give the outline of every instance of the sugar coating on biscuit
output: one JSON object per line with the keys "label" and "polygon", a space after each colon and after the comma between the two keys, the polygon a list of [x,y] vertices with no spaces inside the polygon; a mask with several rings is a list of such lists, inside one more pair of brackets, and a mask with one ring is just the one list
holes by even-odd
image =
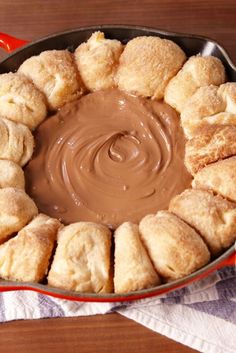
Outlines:
{"label": "sugar coating on biscuit", "polygon": [[217,86],[212,85],[208,86],[201,87],[189,98],[183,109],[181,113],[181,124],[183,128],[186,137],[190,138],[194,136],[195,132],[200,126],[204,125],[204,118],[221,112],[225,110],[226,106],[224,102],[218,94],[217,95],[218,90]]}
{"label": "sugar coating on biscuit", "polygon": [[179,112],[183,112],[182,111],[189,98],[195,93],[197,89],[204,86],[213,85],[219,86],[221,84],[225,82],[226,78],[225,70],[223,65],[221,61],[217,58],[212,56],[191,56],[188,60],[184,65],[182,69],[178,72],[176,76],[171,79],[166,88],[164,98],[165,102],[169,104]]}
{"label": "sugar coating on biscuit", "polygon": [[81,43],[75,51],[75,57],[76,63],[82,79],[87,89],[91,91],[95,91],[103,89],[107,89],[115,86],[114,77],[119,63],[119,59],[121,54],[123,50],[123,46],[121,42],[117,40],[106,39],[104,33],[100,32],[95,32],[91,36],[86,43]]}
{"label": "sugar coating on biscuit", "polygon": [[200,124],[200,126],[215,125],[222,126],[227,125],[236,126],[236,114],[234,114],[227,112],[221,112],[219,113],[218,113],[208,117],[206,117],[202,120],[202,124]]}
{"label": "sugar coating on biscuit", "polygon": [[160,279],[154,268],[145,248],[141,241],[138,225],[129,222],[125,222],[116,229],[114,236],[115,240],[115,262],[114,285],[114,289],[115,293],[122,293],[134,291],[155,286],[160,283]]}
{"label": "sugar coating on biscuit", "polygon": [[167,211],[160,211],[155,215],[146,215],[141,221],[139,227],[141,237],[147,249],[157,272],[167,280],[172,280],[180,278],[190,274],[205,265],[210,260],[210,254],[207,247],[197,232],[177,216]]}
{"label": "sugar coating on biscuit", "polygon": [[28,127],[22,124],[14,122],[10,120],[6,119],[0,117],[0,159],[4,159],[13,161],[23,167],[29,160],[33,154],[34,142],[33,136],[30,131]]}
{"label": "sugar coating on biscuit", "polygon": [[0,159],[0,188],[14,187],[15,188],[24,189],[25,187],[25,182],[24,173],[21,167],[17,164],[12,161],[8,160],[4,160]]}
{"label": "sugar coating on biscuit", "polygon": [[0,115],[10,120],[24,124],[32,129],[36,128],[45,118],[47,113],[46,104],[46,100],[43,94],[35,87],[33,83],[22,74],[13,73],[0,74]]}
{"label": "sugar coating on biscuit", "polygon": [[0,243],[1,243],[13,235],[24,227],[33,217],[37,215],[38,211],[37,207],[34,202],[22,189],[10,188],[6,188],[0,189]]}
{"label": "sugar coating on biscuit", "polygon": [[113,288],[112,282],[110,257],[111,239],[111,231],[105,226],[90,222],[78,222],[65,227],[58,233],[58,244],[51,268],[49,272],[48,279],[49,285],[60,288],[82,292],[93,292],[98,293],[111,292]]}
{"label": "sugar coating on biscuit", "polygon": [[225,125],[229,124],[236,125],[236,83],[230,82],[222,85],[220,87],[212,85],[208,86],[200,87],[188,100],[183,109],[181,113],[181,124],[183,128],[185,134],[188,139],[194,136],[199,127],[206,125],[213,124],[218,124]]}
{"label": "sugar coating on biscuit", "polygon": [[117,73],[116,80],[119,88],[145,97],[152,97],[158,99],[162,99],[164,95],[164,91],[170,79],[179,71],[186,59],[185,54],[179,46],[172,41],[151,36],[149,37],[143,36],[145,37],[136,37],[128,42],[120,58],[120,62]]}
{"label": "sugar coating on biscuit", "polygon": [[185,149],[185,157],[184,162],[187,169],[193,176],[201,169],[209,164],[236,154],[236,126],[232,125],[208,125],[198,129],[196,136],[186,142]]}
{"label": "sugar coating on biscuit", "polygon": [[39,214],[13,238],[0,246],[0,277],[9,280],[27,282],[40,282],[45,276],[48,270],[49,262],[57,235],[57,231],[61,225],[59,221],[51,218],[43,214]]}
{"label": "sugar coating on biscuit", "polygon": [[35,85],[46,96],[48,105],[51,110],[55,110],[61,107],[65,104],[79,98],[83,92],[83,86],[72,54],[67,50],[51,50],[43,52],[37,56],[33,56],[23,62],[23,64],[19,67],[18,71],[28,77]]}
{"label": "sugar coating on biscuit", "polygon": [[213,191],[213,192],[221,195],[231,201],[236,202],[236,156],[235,156],[222,160],[220,160],[207,166],[203,168],[196,174],[192,183],[193,188],[204,189]]}
{"label": "sugar coating on biscuit", "polygon": [[225,111],[231,113],[236,114],[236,82],[227,82],[219,87],[218,93],[226,103],[226,107]]}
{"label": "sugar coating on biscuit", "polygon": [[216,196],[206,190],[194,189],[187,189],[181,194],[172,199],[168,209],[182,219],[199,232],[202,237],[208,246],[213,255],[218,255],[223,250],[231,245],[236,239],[236,205],[233,203],[226,200],[220,196]]}

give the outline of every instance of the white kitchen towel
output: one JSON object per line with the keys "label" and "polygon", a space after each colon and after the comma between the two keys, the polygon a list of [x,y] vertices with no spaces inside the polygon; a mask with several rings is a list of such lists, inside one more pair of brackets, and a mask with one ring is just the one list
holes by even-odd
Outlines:
{"label": "white kitchen towel", "polygon": [[21,319],[34,319],[52,317],[63,317],[82,316],[99,314],[103,314],[115,311],[153,330],[200,351],[206,353],[236,353],[236,267],[231,266],[217,271],[206,278],[189,286],[160,297],[156,297],[132,302],[116,303],[86,303],[76,302],[58,299],[29,291],[21,291],[5,292],[0,294],[0,322]]}

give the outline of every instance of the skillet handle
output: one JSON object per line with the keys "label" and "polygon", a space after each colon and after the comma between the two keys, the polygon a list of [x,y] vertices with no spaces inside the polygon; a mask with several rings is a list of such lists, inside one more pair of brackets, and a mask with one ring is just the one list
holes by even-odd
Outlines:
{"label": "skillet handle", "polygon": [[219,264],[219,268],[222,268],[228,266],[236,266],[236,250],[234,253],[229,256],[229,257],[224,260]]}
{"label": "skillet handle", "polygon": [[3,33],[0,32],[0,47],[9,53],[20,47],[25,45],[26,44],[30,42],[28,41],[16,38],[7,34]]}

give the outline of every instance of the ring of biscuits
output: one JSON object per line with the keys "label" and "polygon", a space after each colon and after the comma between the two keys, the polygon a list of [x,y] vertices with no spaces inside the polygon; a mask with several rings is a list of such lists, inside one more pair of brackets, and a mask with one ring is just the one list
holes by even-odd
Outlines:
{"label": "ring of biscuits", "polygon": [[[72,53],[66,50],[51,50],[29,58],[19,68],[17,73],[0,74],[0,278],[7,280],[41,282],[47,276],[49,286],[86,293],[126,293],[148,288],[186,276],[207,264],[211,258],[217,256],[235,242],[236,234],[236,83],[227,81],[224,66],[218,58],[211,56],[203,57],[199,55],[188,58],[180,47],[172,41],[155,37],[136,37],[124,45],[117,40],[105,39],[103,32],[96,32]],[[39,213],[33,200],[24,191],[25,183],[22,167],[29,161],[33,153],[34,140],[31,132],[47,117],[47,112],[55,110],[87,93],[114,87],[151,99],[162,99],[180,114],[180,121],[186,137],[185,165],[193,177],[192,187],[172,199],[168,210],[145,216],[138,225],[128,222],[122,223],[113,233],[107,226],[91,222],[79,222],[65,226],[55,219]],[[110,248],[114,237],[114,254]]]}

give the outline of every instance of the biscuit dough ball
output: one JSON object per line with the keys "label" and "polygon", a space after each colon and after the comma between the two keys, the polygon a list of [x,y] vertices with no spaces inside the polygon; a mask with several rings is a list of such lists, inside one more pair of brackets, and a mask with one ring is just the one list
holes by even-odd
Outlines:
{"label": "biscuit dough ball", "polygon": [[82,95],[83,91],[81,80],[75,64],[73,54],[66,50],[50,50],[42,52],[39,56],[33,56],[23,62],[23,64],[19,67],[18,72],[23,74],[33,81],[33,82],[38,89],[45,94],[49,108],[55,110],[61,107],[65,104],[78,98]]}
{"label": "biscuit dough ball", "polygon": [[162,99],[164,95],[164,91],[170,79],[179,71],[186,59],[185,54],[179,46],[170,40],[162,39],[158,37],[147,37],[143,36],[132,39],[127,44],[121,56],[116,78],[118,86],[120,89],[132,92],[140,96],[151,97],[158,99]]}
{"label": "biscuit dough ball", "polygon": [[7,119],[0,118],[0,159],[10,160],[20,165],[20,166],[24,166],[29,160],[33,154],[34,142],[33,136],[30,131],[28,127],[22,124],[11,121]]}
{"label": "biscuit dough ball", "polygon": [[196,133],[197,129],[202,126],[209,124],[236,125],[236,83],[225,83],[219,87],[211,85],[211,86],[200,87],[192,96],[187,102],[184,107],[181,113],[181,123],[184,130],[185,135],[189,138],[193,137]]}
{"label": "biscuit dough ball", "polygon": [[189,189],[178,195],[172,199],[168,209],[182,219],[196,230],[202,237],[208,246],[212,254],[216,255],[231,245],[236,239],[236,206],[235,204],[224,199],[220,196],[215,196],[208,191],[195,189]]}
{"label": "biscuit dough ball", "polygon": [[236,203],[236,156],[232,157],[228,158],[211,164],[202,169],[196,174],[192,183],[192,187],[202,189],[211,190],[215,193],[219,194],[228,199]]}
{"label": "biscuit dough ball", "polygon": [[141,220],[139,228],[140,229],[141,237],[147,249],[156,270],[160,274],[167,280],[172,280],[180,278],[190,274],[205,265],[210,259],[210,254],[207,247],[197,232],[187,224],[175,215],[167,211],[160,211],[155,215],[148,215]]}
{"label": "biscuit dough ball", "polygon": [[230,113],[236,114],[236,82],[227,82],[219,87],[218,92],[218,93],[222,98],[226,105],[226,109],[225,110]]}
{"label": "biscuit dough ball", "polygon": [[187,169],[194,176],[198,171],[204,167],[209,164],[236,154],[236,126],[231,126],[227,125],[223,126],[215,125],[209,125],[198,129],[196,136],[186,142],[185,149],[185,158],[184,162]]}
{"label": "biscuit dough ball", "polygon": [[61,225],[59,221],[42,214],[39,214],[12,239],[9,240],[0,246],[0,277],[7,280],[27,282],[40,282],[46,275],[48,268],[49,262],[57,235],[57,231]]}
{"label": "biscuit dough ball", "polygon": [[115,240],[115,262],[114,285],[115,293],[125,293],[155,286],[160,283],[160,279],[154,268],[148,255],[141,241],[138,225],[129,222],[125,222],[116,229],[114,236]]}
{"label": "biscuit dough ball", "polygon": [[204,118],[218,113],[224,111],[225,105],[222,99],[217,94],[218,90],[217,86],[212,85],[208,86],[201,87],[189,98],[183,109],[181,113],[181,124],[183,128],[186,137],[189,138],[193,137],[196,131],[203,123]]}
{"label": "biscuit dough ball", "polygon": [[17,232],[23,228],[33,217],[37,215],[38,211],[36,206],[34,202],[23,190],[15,188],[4,188],[0,190],[0,243],[6,240],[14,234],[14,232]]}
{"label": "biscuit dough ball", "polygon": [[116,40],[105,39],[104,33],[100,32],[95,32],[91,36],[86,43],[79,45],[75,52],[75,57],[76,63],[83,81],[85,85],[88,90],[93,91],[110,88],[115,86],[114,77],[119,63],[119,59],[121,54],[123,50],[123,46],[120,41]]}
{"label": "biscuit dough ball", "polygon": [[11,161],[7,160],[1,160],[0,158],[0,189],[10,187],[18,188],[20,189],[24,189],[25,187],[25,182],[24,173],[21,167],[17,164]]}
{"label": "biscuit dough ball", "polygon": [[26,125],[31,129],[36,128],[45,118],[47,113],[46,106],[46,100],[43,94],[34,86],[32,82],[22,75],[17,73],[8,73],[0,75],[0,115],[13,121],[21,123]]}
{"label": "biscuit dough ball", "polygon": [[107,227],[100,224],[89,222],[79,222],[67,226],[58,232],[58,244],[51,268],[48,277],[48,281],[49,285],[60,288],[82,292],[106,293],[112,291],[113,287],[112,283],[110,258],[111,240],[111,232]]}
{"label": "biscuit dough ball", "polygon": [[218,58],[211,56],[191,56],[188,60],[183,67],[174,78],[172,78],[166,88],[164,98],[165,102],[175,108],[178,112],[182,112],[185,104],[190,97],[195,93],[197,89],[204,86],[213,85],[217,86],[225,82],[226,78],[224,66]]}

